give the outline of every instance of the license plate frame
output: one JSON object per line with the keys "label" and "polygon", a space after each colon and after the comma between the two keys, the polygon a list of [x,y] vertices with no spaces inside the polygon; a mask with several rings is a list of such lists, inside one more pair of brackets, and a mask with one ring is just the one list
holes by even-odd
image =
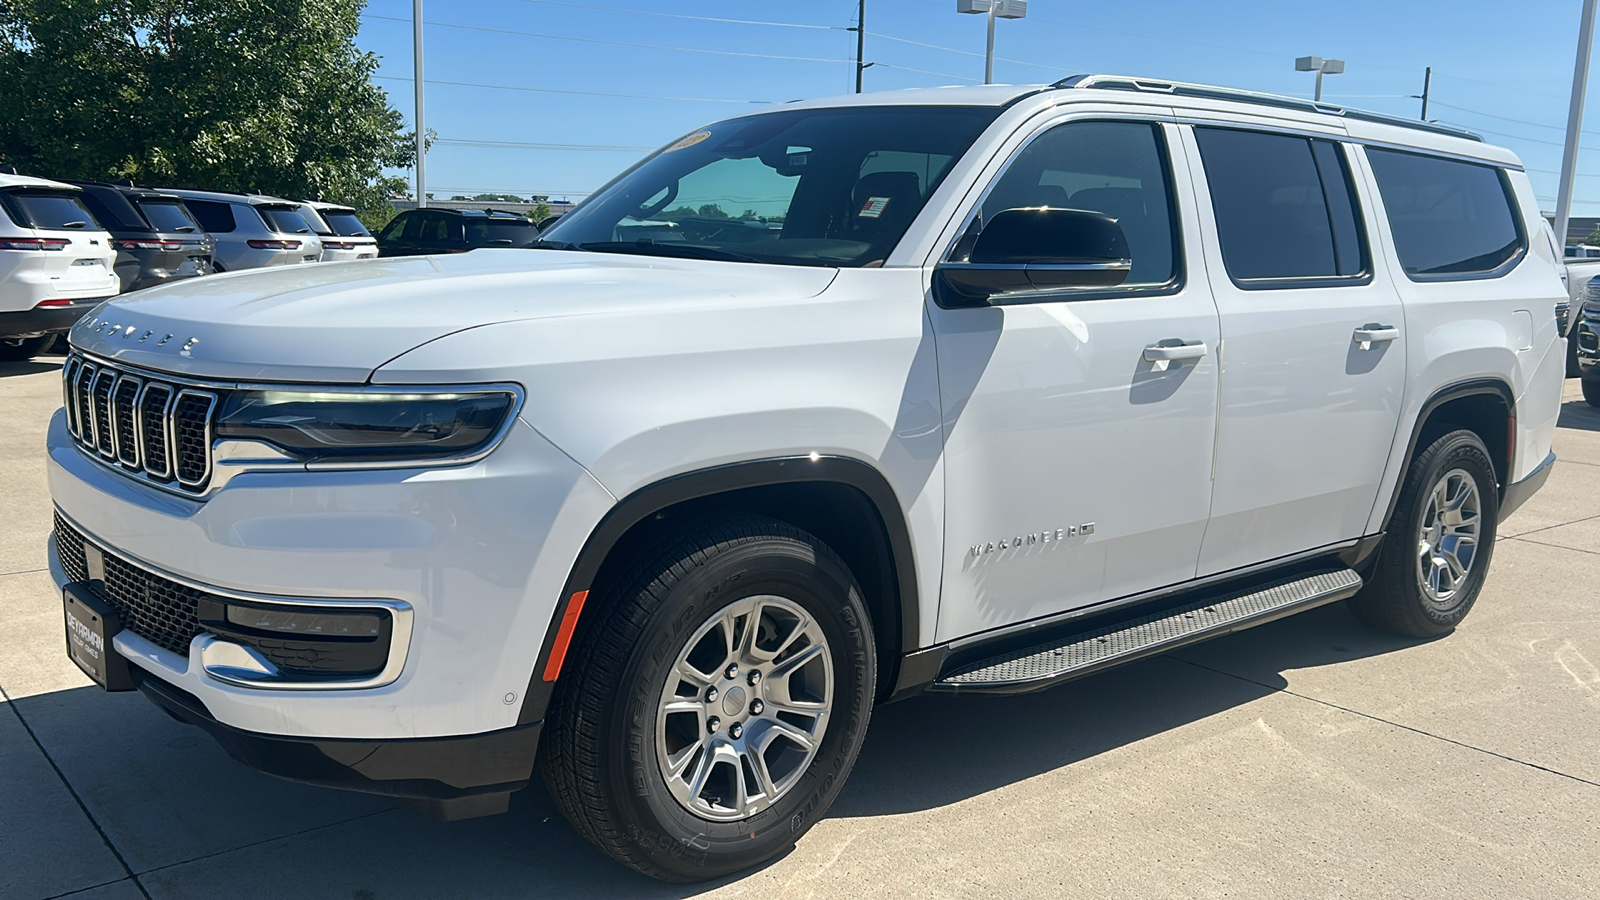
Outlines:
{"label": "license plate frame", "polygon": [[113,646],[113,639],[122,627],[116,612],[96,596],[85,583],[72,583],[63,587],[63,613],[68,657],[100,687],[111,692],[134,690],[129,663]]}

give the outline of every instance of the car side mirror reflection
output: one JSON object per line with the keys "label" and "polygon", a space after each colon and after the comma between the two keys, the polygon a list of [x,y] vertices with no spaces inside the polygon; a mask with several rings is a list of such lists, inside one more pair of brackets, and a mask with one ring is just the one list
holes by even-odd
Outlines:
{"label": "car side mirror reflection", "polygon": [[933,285],[936,300],[941,306],[954,307],[1033,302],[1038,292],[1067,288],[1109,288],[1124,283],[1132,266],[1131,254],[1123,231],[1114,219],[1093,211],[1045,207],[1007,209],[995,214],[978,234],[966,261],[947,261],[936,266]]}

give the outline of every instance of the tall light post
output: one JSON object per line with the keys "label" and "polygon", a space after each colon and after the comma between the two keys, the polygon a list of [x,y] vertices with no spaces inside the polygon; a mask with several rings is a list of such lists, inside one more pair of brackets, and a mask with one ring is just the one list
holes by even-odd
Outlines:
{"label": "tall light post", "polygon": [[1343,73],[1345,69],[1345,61],[1335,59],[1327,59],[1317,56],[1297,57],[1295,67],[1297,71],[1314,71],[1316,75],[1314,95],[1314,101],[1320,102],[1322,90],[1322,83],[1324,74],[1334,75]]}
{"label": "tall light post", "polygon": [[993,77],[995,24],[996,18],[1017,19],[1025,18],[1027,9],[1027,0],[957,0],[958,12],[968,14],[985,14],[987,18],[987,43],[985,69],[985,84],[993,84]]}
{"label": "tall light post", "polygon": [[1566,246],[1571,207],[1571,198],[1575,180],[1576,154],[1578,148],[1596,15],[1596,0],[1585,0],[1582,10],[1582,21],[1578,36],[1578,44],[1560,177],[1558,188],[1555,230],[1557,239],[1563,248]]}
{"label": "tall light post", "polygon": [[422,0],[413,0],[414,48],[414,85],[416,145],[416,200],[417,208],[424,208],[427,203],[425,188],[424,159],[425,149],[424,98]]}

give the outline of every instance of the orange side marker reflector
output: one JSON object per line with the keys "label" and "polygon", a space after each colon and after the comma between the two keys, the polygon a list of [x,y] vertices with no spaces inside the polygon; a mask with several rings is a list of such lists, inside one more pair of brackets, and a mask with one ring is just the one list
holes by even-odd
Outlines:
{"label": "orange side marker reflector", "polygon": [[580,614],[588,595],[588,590],[574,593],[570,599],[560,625],[542,677],[544,682],[555,682],[558,677]]}

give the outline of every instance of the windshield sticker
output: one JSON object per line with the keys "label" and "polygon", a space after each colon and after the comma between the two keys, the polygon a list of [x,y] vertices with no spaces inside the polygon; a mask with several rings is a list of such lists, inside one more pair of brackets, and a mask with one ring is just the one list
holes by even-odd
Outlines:
{"label": "windshield sticker", "polygon": [[862,218],[877,218],[881,216],[885,210],[890,200],[888,197],[870,197],[863,205],[857,215]]}
{"label": "windshield sticker", "polygon": [[701,131],[682,138],[673,144],[665,148],[662,152],[667,153],[683,149],[697,144],[709,138],[711,133],[708,131]]}

